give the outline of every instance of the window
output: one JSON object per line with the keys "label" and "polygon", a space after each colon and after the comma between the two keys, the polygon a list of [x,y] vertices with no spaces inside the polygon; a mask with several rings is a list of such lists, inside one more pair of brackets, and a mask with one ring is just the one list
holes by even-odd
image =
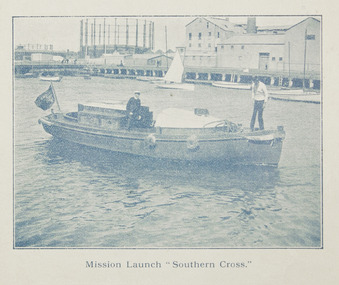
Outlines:
{"label": "window", "polygon": [[279,57],[279,61],[283,61],[283,57]]}
{"label": "window", "polygon": [[201,47],[201,43],[200,44],[199,42],[198,47]]}
{"label": "window", "polygon": [[224,45],[221,45],[221,49],[224,49]]}
{"label": "window", "polygon": [[232,44],[230,48],[233,50],[234,48],[234,46]]}
{"label": "window", "polygon": [[272,57],[272,61],[275,61],[275,57]]}
{"label": "window", "polygon": [[211,47],[211,43],[208,43],[208,47]]}
{"label": "window", "polygon": [[217,36],[217,38],[220,38],[220,33],[218,31]]}
{"label": "window", "polygon": [[193,44],[189,43],[189,47],[193,46],[191,45]]}
{"label": "window", "polygon": [[209,22],[207,22],[207,30],[209,27]]}
{"label": "window", "polygon": [[306,40],[315,40],[315,35],[310,35],[312,34],[306,36]]}
{"label": "window", "polygon": [[189,33],[189,40],[192,40],[192,33]]}
{"label": "window", "polygon": [[198,35],[199,40],[201,40],[202,35],[200,31],[200,33]]}
{"label": "window", "polygon": [[195,60],[195,56],[194,57],[193,55],[192,60]]}
{"label": "window", "polygon": [[242,44],[241,49],[244,49],[244,45],[243,46]]}

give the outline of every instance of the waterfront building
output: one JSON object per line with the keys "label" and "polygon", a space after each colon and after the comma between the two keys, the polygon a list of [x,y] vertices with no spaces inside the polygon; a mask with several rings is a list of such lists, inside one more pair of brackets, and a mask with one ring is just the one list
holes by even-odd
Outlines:
{"label": "waterfront building", "polygon": [[216,67],[216,60],[217,44],[235,35],[243,34],[246,32],[243,25],[231,23],[228,18],[199,17],[198,17],[186,25],[185,55],[185,66],[191,66]]}
{"label": "waterfront building", "polygon": [[218,44],[217,55],[217,67],[224,67],[241,70],[245,69],[271,72],[298,73],[304,72],[308,74],[312,73],[320,75],[320,22],[311,16],[303,21],[296,24],[287,29],[281,29],[262,28],[257,30],[261,33],[250,33],[243,35],[231,37]]}
{"label": "waterfront building", "polygon": [[167,67],[171,64],[173,57],[168,56],[164,54],[158,54],[149,53],[145,54],[135,54],[127,56],[126,56],[124,64],[127,66],[143,66],[162,67]]}

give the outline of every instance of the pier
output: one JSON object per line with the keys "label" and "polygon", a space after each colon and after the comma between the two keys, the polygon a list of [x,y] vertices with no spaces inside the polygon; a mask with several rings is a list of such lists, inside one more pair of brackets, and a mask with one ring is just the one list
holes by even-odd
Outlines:
{"label": "pier", "polygon": [[[57,73],[64,76],[81,76],[85,74],[93,76],[98,76],[112,78],[133,78],[145,76],[159,78],[163,77],[167,71],[167,67],[145,66],[125,65],[127,66],[109,65],[87,65],[75,62],[69,63],[43,62],[15,61],[15,74],[18,78],[26,73],[33,73],[40,74],[44,72],[48,72]],[[253,76],[257,76],[268,86],[303,88],[304,76],[302,73],[293,73],[275,72],[256,70],[244,70],[221,68],[197,67],[186,67],[184,73],[185,81],[190,83],[209,84],[215,81],[219,81],[243,83],[250,83]],[[313,73],[308,73],[305,77],[305,88],[319,90],[321,83],[319,74]]]}

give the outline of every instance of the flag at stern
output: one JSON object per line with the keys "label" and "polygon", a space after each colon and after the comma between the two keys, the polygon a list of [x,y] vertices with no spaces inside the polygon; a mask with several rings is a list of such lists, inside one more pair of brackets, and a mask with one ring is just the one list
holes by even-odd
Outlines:
{"label": "flag at stern", "polygon": [[51,108],[55,101],[55,99],[54,90],[52,85],[50,85],[50,87],[43,93],[36,98],[35,103],[38,107],[45,111],[46,110],[50,108]]}

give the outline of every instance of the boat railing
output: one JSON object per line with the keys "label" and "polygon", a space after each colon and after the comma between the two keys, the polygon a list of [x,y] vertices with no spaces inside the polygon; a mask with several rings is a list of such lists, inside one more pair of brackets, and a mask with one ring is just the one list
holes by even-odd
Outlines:
{"label": "boat railing", "polygon": [[68,113],[64,114],[64,115],[63,117],[68,120],[73,121],[77,121],[78,119],[78,112],[72,112]]}
{"label": "boat railing", "polygon": [[224,119],[225,120],[219,120],[210,122],[204,125],[203,128],[205,128],[213,124],[214,126],[214,128],[222,128],[224,131],[229,132],[236,132],[238,131],[240,126],[228,120]]}

